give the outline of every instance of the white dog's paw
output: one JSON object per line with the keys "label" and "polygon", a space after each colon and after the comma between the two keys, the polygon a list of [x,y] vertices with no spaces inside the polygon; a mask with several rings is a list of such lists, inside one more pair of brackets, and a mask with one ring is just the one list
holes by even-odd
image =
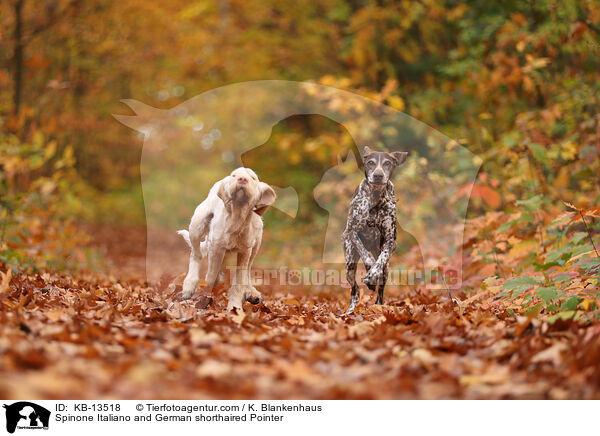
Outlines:
{"label": "white dog's paw", "polygon": [[261,302],[263,298],[262,294],[252,286],[249,286],[249,289],[246,291],[245,300],[251,303],[252,304],[257,304]]}
{"label": "white dog's paw", "polygon": [[236,308],[242,309],[246,288],[246,286],[242,285],[232,285],[228,292],[228,304],[227,309],[228,311],[232,310]]}
{"label": "white dog's paw", "polygon": [[194,294],[194,291],[189,291],[184,290],[181,294],[181,299],[183,300],[187,300],[191,298]]}
{"label": "white dog's paw", "polygon": [[248,285],[232,285],[228,293],[228,310],[231,310],[235,308],[242,308],[244,301],[248,301],[252,304],[258,304],[262,299],[262,294],[258,291],[252,286]]}
{"label": "white dog's paw", "polygon": [[184,280],[182,293],[181,294],[181,299],[184,300],[190,299],[194,294],[196,290],[197,283],[192,283]]}

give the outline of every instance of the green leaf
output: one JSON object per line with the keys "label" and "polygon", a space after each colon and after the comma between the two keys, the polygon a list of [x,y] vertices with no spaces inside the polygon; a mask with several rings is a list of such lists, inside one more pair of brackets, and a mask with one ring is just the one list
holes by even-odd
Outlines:
{"label": "green leaf", "polygon": [[593,251],[593,246],[590,244],[586,244],[574,247],[572,252],[571,257],[575,257],[576,256],[584,253]]}
{"label": "green leaf", "polygon": [[565,261],[569,259],[571,255],[573,249],[574,248],[567,244],[568,245],[552,250],[546,254],[545,259],[547,263],[557,262],[561,265],[564,265]]}
{"label": "green leaf", "polygon": [[561,310],[572,311],[576,310],[578,305],[582,300],[583,302],[582,298],[576,297],[571,297],[570,299],[565,302],[561,305]]}
{"label": "green leaf", "polygon": [[584,259],[584,261],[579,265],[585,269],[587,274],[595,274],[600,273],[600,258],[592,258],[590,259]]}
{"label": "green leaf", "polygon": [[512,148],[518,144],[519,144],[519,137],[518,132],[512,131],[510,131],[510,132],[502,136],[502,141],[506,147],[511,148]]}
{"label": "green leaf", "polygon": [[527,200],[518,200],[516,203],[517,206],[523,206],[529,211],[535,211],[539,210],[540,207],[542,202],[542,194],[532,197]]}
{"label": "green leaf", "polygon": [[547,320],[551,324],[557,321],[558,319],[565,320],[572,318],[575,314],[576,312],[572,310],[568,311],[566,311],[560,312],[554,315],[550,316]]}
{"label": "green leaf", "polygon": [[502,289],[505,290],[514,290],[518,288],[524,290],[541,283],[531,276],[521,276],[508,280],[503,284]]}
{"label": "green leaf", "polygon": [[516,218],[505,223],[501,226],[496,229],[497,232],[502,232],[508,230],[512,225],[523,222],[531,222],[535,221],[534,217],[531,214],[527,213],[523,213],[522,215],[517,218]]}
{"label": "green leaf", "polygon": [[576,244],[588,236],[587,232],[576,232],[571,238],[570,243],[572,244]]}
{"label": "green leaf", "polygon": [[545,162],[547,159],[547,151],[544,147],[539,144],[535,143],[530,143],[532,144],[528,144],[529,149],[531,150],[535,158],[536,159],[541,162]]}
{"label": "green leaf", "polygon": [[572,276],[568,273],[558,273],[552,278],[553,283],[562,283],[569,282],[572,280]]}
{"label": "green leaf", "polygon": [[495,230],[498,232],[503,232],[509,229],[516,221],[517,220],[510,220],[502,225]]}
{"label": "green leaf", "polygon": [[523,300],[522,304],[525,308],[526,307],[530,304],[533,299],[533,295],[527,295]]}
{"label": "green leaf", "polygon": [[535,314],[537,315],[541,310],[543,306],[542,303],[539,303],[537,304],[525,312],[525,315],[529,317],[530,316],[533,314]]}
{"label": "green leaf", "polygon": [[551,287],[538,287],[535,292],[536,292],[537,296],[539,297],[547,304],[553,299],[557,299],[558,297],[557,288],[553,286],[549,286]]}
{"label": "green leaf", "polygon": [[552,267],[556,266],[560,266],[560,264],[556,262],[551,262],[542,264],[535,262],[531,263],[535,266],[537,271],[545,271]]}

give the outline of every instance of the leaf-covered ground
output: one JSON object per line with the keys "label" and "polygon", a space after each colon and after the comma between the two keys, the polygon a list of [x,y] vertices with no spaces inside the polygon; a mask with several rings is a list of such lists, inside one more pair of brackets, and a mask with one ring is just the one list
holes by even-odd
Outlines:
{"label": "leaf-covered ground", "polygon": [[312,398],[316,399],[513,398],[600,398],[600,325],[559,320],[551,324],[536,319],[512,315],[493,304],[491,292],[450,295],[442,292],[413,289],[392,290],[385,306],[375,306],[371,295],[364,295],[356,315],[340,316],[347,303],[348,291],[340,288],[326,292],[296,287],[263,289],[268,301],[238,314],[225,312],[226,302],[221,288],[212,299],[199,292],[192,301],[177,302],[175,286],[165,281],[153,288],[134,280],[128,282],[94,276],[78,277],[45,273],[9,277],[4,267],[0,287],[0,397],[5,398]]}

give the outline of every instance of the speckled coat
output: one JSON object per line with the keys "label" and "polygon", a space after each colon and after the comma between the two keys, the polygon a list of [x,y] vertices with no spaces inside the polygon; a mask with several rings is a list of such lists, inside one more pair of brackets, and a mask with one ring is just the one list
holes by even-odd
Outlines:
{"label": "speckled coat", "polygon": [[389,180],[386,185],[379,190],[375,189],[364,179],[356,190],[350,205],[347,224],[343,235],[346,266],[346,277],[352,288],[351,301],[351,309],[358,300],[358,287],[355,276],[359,258],[362,259],[368,272],[365,278],[365,284],[373,291],[378,290],[378,302],[382,303],[384,289],[388,274],[388,262],[396,247],[396,235],[397,231],[396,214],[396,202],[393,183]]}

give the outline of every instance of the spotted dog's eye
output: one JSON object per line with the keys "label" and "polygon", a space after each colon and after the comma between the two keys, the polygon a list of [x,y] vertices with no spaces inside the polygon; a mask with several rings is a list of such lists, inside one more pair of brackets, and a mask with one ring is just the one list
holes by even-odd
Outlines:
{"label": "spotted dog's eye", "polygon": [[370,167],[374,167],[376,164],[374,160],[371,160],[367,162],[367,165]]}
{"label": "spotted dog's eye", "polygon": [[383,166],[386,170],[387,169],[391,168],[392,164],[391,166],[391,162],[387,161],[385,162],[384,162]]}

